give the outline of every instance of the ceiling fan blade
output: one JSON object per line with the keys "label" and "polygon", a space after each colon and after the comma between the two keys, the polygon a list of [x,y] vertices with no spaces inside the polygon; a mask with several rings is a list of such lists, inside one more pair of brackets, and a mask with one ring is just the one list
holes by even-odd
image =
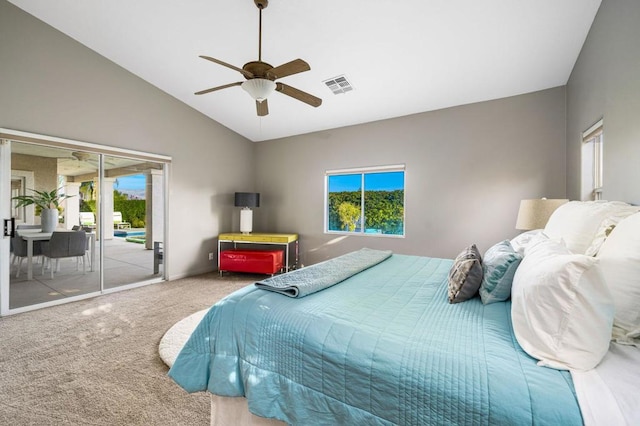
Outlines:
{"label": "ceiling fan blade", "polygon": [[200,55],[201,58],[205,59],[226,67],[237,71],[241,73],[246,77],[249,78],[253,78],[254,76],[252,73],[243,69],[214,58],[208,56]]}
{"label": "ceiling fan blade", "polygon": [[195,92],[195,95],[200,95],[227,88],[240,85],[244,82],[234,82],[236,83],[232,83],[208,89],[203,90],[198,92]]}
{"label": "ceiling fan blade", "polygon": [[319,107],[322,103],[322,99],[316,97],[310,94],[305,92],[282,83],[276,82],[276,91],[280,92],[293,98],[308,104],[314,107]]}
{"label": "ceiling fan blade", "polygon": [[291,75],[310,70],[310,67],[308,63],[301,59],[297,59],[292,61],[271,69],[272,70],[267,71],[267,75],[273,79],[277,79],[285,77]]}
{"label": "ceiling fan blade", "polygon": [[268,104],[266,99],[261,102],[257,101],[256,100],[257,115],[260,116],[264,116],[268,115]]}

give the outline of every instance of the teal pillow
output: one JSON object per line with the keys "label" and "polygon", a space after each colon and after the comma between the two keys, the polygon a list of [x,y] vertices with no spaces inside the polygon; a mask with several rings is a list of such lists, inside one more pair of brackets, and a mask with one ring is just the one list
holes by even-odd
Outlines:
{"label": "teal pillow", "polygon": [[488,304],[506,300],[510,297],[513,278],[518,267],[522,259],[522,255],[515,251],[508,240],[496,244],[487,250],[483,258],[483,279],[479,291],[481,299],[483,304]]}

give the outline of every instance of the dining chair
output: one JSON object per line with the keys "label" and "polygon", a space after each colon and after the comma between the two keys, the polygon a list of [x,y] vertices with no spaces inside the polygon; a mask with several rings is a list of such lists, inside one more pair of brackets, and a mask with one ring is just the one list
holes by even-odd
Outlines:
{"label": "dining chair", "polygon": [[[10,239],[10,244],[13,255],[12,266],[18,260],[17,272],[15,277],[19,278],[21,270],[22,263],[24,259],[28,257],[27,250],[27,241],[21,237],[16,235]],[[41,244],[33,244],[33,257],[40,256],[42,253],[41,248]],[[38,241],[34,241],[34,243],[41,243]]]}
{"label": "dining chair", "polygon": [[[41,230],[41,225],[33,224],[19,224],[15,226],[17,231],[30,229],[31,230]],[[12,255],[11,265],[12,264],[13,265],[17,259],[17,258],[13,253],[13,244],[10,244],[10,251]],[[40,241],[34,241],[33,244],[34,248],[34,252],[39,251]]]}
{"label": "dining chair", "polygon": [[[64,258],[76,257],[79,262],[82,258],[83,269],[83,273],[86,273],[86,265],[85,261],[86,249],[86,232],[82,230],[68,232],[53,232],[49,241],[43,242],[42,247],[42,255],[49,260],[49,264],[51,273],[51,279],[54,279],[54,269],[59,271],[59,259]],[[44,276],[46,262],[43,262],[42,273]],[[56,260],[55,269],[52,261],[54,258]]]}
{"label": "dining chair", "polygon": [[[76,231],[81,230],[85,231],[88,234],[94,232],[94,231],[95,230],[90,227],[86,226],[74,226],[73,225],[72,230]],[[91,249],[91,245],[90,240],[88,237],[86,240],[86,248],[87,260],[89,261],[89,265],[91,268],[91,258],[89,255]]]}
{"label": "dining chair", "polygon": [[163,243],[159,241],[154,241],[153,248],[154,246],[154,274],[158,274],[159,272],[159,265],[164,263],[163,259],[164,255],[163,250]]}

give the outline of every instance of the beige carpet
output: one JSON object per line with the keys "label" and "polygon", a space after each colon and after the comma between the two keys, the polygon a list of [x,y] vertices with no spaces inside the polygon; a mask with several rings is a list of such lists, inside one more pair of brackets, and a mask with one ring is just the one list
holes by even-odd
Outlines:
{"label": "beige carpet", "polygon": [[0,425],[206,425],[209,421],[209,399],[205,393],[187,394],[166,375],[168,369],[158,355],[158,343],[166,331],[179,320],[214,303],[224,296],[254,281],[256,277],[237,274],[220,278],[214,273],[158,284],[46,309],[0,318]]}

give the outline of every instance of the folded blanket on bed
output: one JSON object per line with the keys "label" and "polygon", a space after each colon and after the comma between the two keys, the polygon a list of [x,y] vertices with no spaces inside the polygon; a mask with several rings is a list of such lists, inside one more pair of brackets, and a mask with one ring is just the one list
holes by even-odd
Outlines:
{"label": "folded blanket on bed", "polygon": [[283,294],[290,297],[299,298],[319,291],[336,284],[385,260],[391,256],[393,252],[364,248],[308,267],[273,277],[254,283],[259,288]]}

